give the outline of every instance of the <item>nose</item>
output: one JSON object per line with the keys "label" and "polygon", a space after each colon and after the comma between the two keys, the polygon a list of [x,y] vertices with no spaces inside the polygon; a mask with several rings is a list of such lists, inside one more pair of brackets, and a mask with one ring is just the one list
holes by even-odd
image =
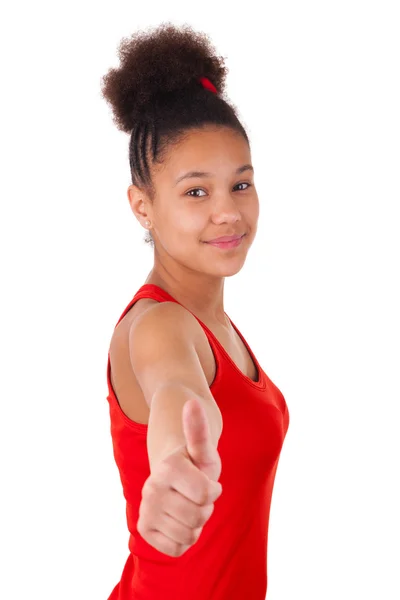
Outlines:
{"label": "nose", "polygon": [[234,223],[241,220],[241,214],[234,197],[229,194],[221,194],[216,200],[213,204],[212,211],[212,220],[217,224],[226,222],[227,223]]}

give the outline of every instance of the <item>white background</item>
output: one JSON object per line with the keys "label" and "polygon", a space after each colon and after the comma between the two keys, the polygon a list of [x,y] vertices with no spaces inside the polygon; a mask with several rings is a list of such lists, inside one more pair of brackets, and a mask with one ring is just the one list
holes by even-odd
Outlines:
{"label": "white background", "polygon": [[121,39],[140,29],[166,21],[189,25],[208,34],[229,68],[227,91],[250,134],[260,208],[259,231],[241,272],[225,281],[225,310],[247,339],[266,372],[285,395],[291,418],[278,469],[272,502],[268,552],[268,600],[399,599],[399,464],[400,340],[399,306],[400,94],[399,77],[400,47],[398,2],[381,0],[292,1],[183,3],[171,2],[25,2],[8,5],[1,16],[1,343],[2,389],[1,431],[1,554],[0,598],[8,599],[105,600],[119,579],[129,550],[124,498],[112,452],[106,386],[106,363],[110,337],[118,318],[152,268],[152,249],[143,243],[144,230],[130,211],[126,191],[129,184],[128,135],[117,130],[100,91],[100,78],[118,62],[116,51]]}

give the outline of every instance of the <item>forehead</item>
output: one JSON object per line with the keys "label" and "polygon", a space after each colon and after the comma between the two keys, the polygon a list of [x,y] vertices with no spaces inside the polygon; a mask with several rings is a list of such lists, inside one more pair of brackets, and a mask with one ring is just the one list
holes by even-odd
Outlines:
{"label": "forehead", "polygon": [[173,144],[166,157],[163,172],[165,178],[170,178],[174,180],[187,171],[192,170],[205,171],[217,174],[221,170],[233,171],[242,164],[251,162],[250,149],[246,139],[238,132],[226,127],[209,128],[190,130],[177,144]]}

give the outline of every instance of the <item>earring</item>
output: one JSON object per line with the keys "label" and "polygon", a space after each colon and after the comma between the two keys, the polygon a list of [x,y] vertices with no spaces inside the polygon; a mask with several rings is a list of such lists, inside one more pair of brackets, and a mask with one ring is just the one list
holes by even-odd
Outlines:
{"label": "earring", "polygon": [[147,220],[145,223],[145,225],[149,227],[151,223],[151,222]]}

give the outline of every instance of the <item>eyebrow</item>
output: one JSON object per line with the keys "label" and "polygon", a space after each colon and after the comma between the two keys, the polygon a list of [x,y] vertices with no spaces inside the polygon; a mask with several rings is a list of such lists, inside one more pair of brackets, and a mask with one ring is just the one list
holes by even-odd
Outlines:
{"label": "eyebrow", "polygon": [[[188,178],[209,177],[213,176],[213,173],[208,172],[196,171],[189,171],[181,176],[177,179],[174,185],[175,186],[181,181],[184,179]],[[254,172],[254,170],[253,166],[249,164],[245,164],[237,168],[235,173],[240,174],[246,170],[250,170]]]}

